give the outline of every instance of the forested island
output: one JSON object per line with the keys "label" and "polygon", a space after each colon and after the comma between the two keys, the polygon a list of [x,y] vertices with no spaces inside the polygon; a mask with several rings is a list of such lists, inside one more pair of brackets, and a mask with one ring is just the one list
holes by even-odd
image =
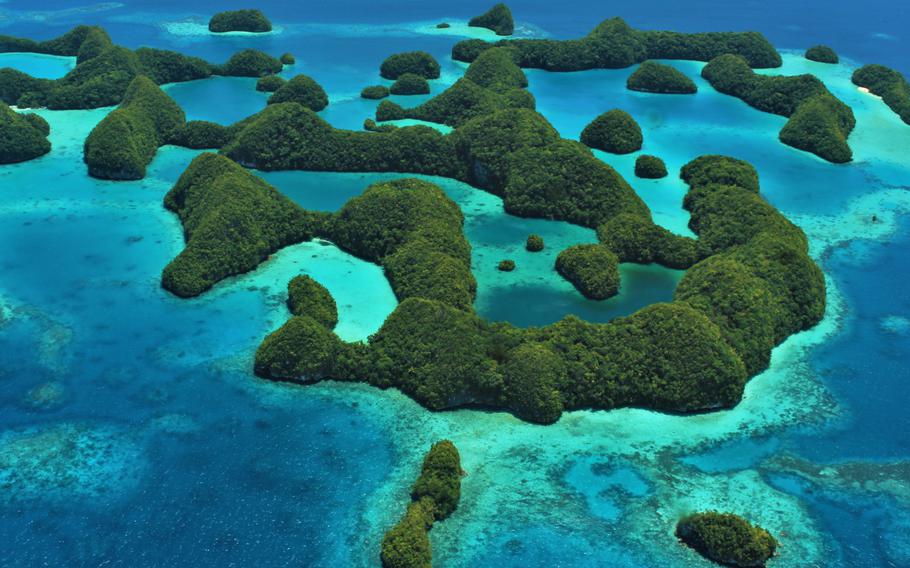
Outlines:
{"label": "forested island", "polygon": [[4,103],[0,101],[0,164],[17,163],[33,159],[48,153],[51,149],[51,145],[47,138],[50,132],[50,126],[43,118],[33,113],[19,114]]}
{"label": "forested island", "polygon": [[468,25],[471,27],[481,27],[489,29],[500,36],[505,36],[512,35],[514,31],[514,23],[511,11],[504,3],[498,3],[485,13],[470,19]]}
{"label": "forested island", "polygon": [[213,15],[208,24],[208,30],[214,33],[239,32],[263,33],[272,31],[272,24],[266,16],[258,9],[241,9],[243,10],[225,11]]}
{"label": "forested island", "polygon": [[627,87],[631,90],[650,93],[673,94],[692,94],[697,92],[697,87],[693,81],[680,71],[671,66],[652,61],[644,61],[627,80]]}
{"label": "forested island", "polygon": [[870,64],[857,69],[852,76],[852,82],[858,86],[868,89],[872,93],[881,97],[885,103],[900,117],[903,122],[910,124],[910,85],[901,73],[884,66],[875,64]]}
{"label": "forested island", "polygon": [[778,546],[778,542],[767,530],[753,525],[743,518],[733,514],[713,512],[697,513],[685,517],[678,522],[676,532],[681,541],[709,559],[724,565],[746,568],[761,568],[773,557]]}

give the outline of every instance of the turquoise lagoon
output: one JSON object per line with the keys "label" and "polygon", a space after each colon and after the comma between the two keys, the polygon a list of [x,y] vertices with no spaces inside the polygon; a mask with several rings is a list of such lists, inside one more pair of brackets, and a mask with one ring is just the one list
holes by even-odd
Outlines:
{"label": "turquoise lagoon", "polygon": [[[635,409],[569,412],[552,427],[528,425],[507,414],[466,410],[431,414],[400,393],[341,382],[302,387],[267,383],[251,375],[252,355],[261,339],[287,319],[285,283],[296,274],[308,273],[328,287],[339,303],[339,333],[349,341],[363,340],[376,330],[397,303],[381,270],[321,240],[286,248],[248,274],[227,280],[197,299],[181,300],[160,290],[160,271],[183,247],[180,223],[160,203],[196,152],[167,146],[159,151],[145,181],[105,182],[88,178],[81,157],[82,140],[108,110],[40,112],[51,124],[53,152],[29,163],[0,167],[0,517],[5,566],[179,566],[184,565],[375,566],[381,537],[404,507],[424,449],[442,436],[455,440],[467,471],[459,510],[430,533],[437,566],[708,566],[672,537],[674,521],[688,511],[714,508],[743,514],[777,534],[783,544],[774,566],[900,566],[910,564],[907,413],[910,224],[910,130],[876,98],[859,92],[849,81],[853,60],[831,67],[808,62],[788,51],[780,73],[814,72],[857,113],[853,163],[836,167],[777,141],[784,119],[753,110],[738,100],[715,92],[698,77],[700,62],[670,62],[698,82],[695,96],[648,95],[625,90],[629,69],[562,74],[528,71],[538,107],[565,137],[574,137],[596,115],[615,106],[629,111],[643,126],[646,152],[665,158],[671,177],[642,181],[631,174],[635,157],[597,153],[630,181],[662,226],[687,235],[688,214],[680,206],[685,187],[671,172],[701,153],[723,153],[750,160],[760,171],[763,194],[806,231],[829,282],[829,310],[823,322],[776,348],[770,369],[749,382],[743,402],[731,411],[677,417]],[[308,73],[324,85],[332,102],[322,114],[337,127],[359,128],[377,104],[357,98],[360,87],[381,82],[377,65],[388,52],[426,48],[444,63],[433,92],[441,91],[464,71],[446,56],[464,26],[435,35],[428,22],[447,20],[459,25],[481,5],[450,10],[424,5],[364,17],[364,23],[350,26],[350,14],[314,7],[323,24],[305,23],[285,6],[263,7],[282,29],[266,37],[215,37],[198,31],[207,9],[141,2],[94,10],[49,6],[41,21],[12,1],[2,6],[9,23],[3,32],[49,38],[75,23],[102,23],[119,43],[173,48],[219,61],[244,46],[297,53],[298,63],[282,74]],[[477,310],[487,317],[531,326],[552,322],[571,312],[601,322],[671,297],[681,273],[659,267],[622,265],[622,295],[605,302],[588,302],[553,271],[554,256],[567,245],[597,240],[592,231],[569,224],[507,216],[499,198],[450,180],[429,177],[463,207],[478,285]],[[266,98],[248,79],[218,78],[167,87],[191,118],[231,123],[263,108]],[[369,185],[399,175],[308,172],[256,172],[302,206],[331,212]],[[527,35],[578,36],[594,25],[589,9],[575,2],[573,21],[543,6],[513,5]],[[66,73],[65,58],[4,54],[0,63],[51,77]],[[643,12],[629,19],[642,27],[717,28],[714,20],[676,14],[682,24],[648,19]],[[753,23],[783,47],[803,48],[805,33],[785,32],[748,12]],[[868,56],[868,36],[846,38],[842,56]],[[543,235],[547,246],[542,253],[527,253],[522,245],[529,232]],[[519,268],[508,275],[495,269],[499,259],[514,258]],[[398,97],[402,105],[418,104],[420,97]]]}

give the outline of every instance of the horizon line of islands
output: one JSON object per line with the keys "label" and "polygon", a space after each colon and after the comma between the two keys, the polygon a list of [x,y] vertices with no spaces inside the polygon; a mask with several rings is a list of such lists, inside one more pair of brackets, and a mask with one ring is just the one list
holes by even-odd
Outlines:
{"label": "horizon line of islands", "polygon": [[[590,149],[625,155],[642,149],[643,132],[631,115],[617,108],[595,117],[576,141],[564,139],[536,109],[523,68],[569,71],[637,67],[626,82],[632,91],[683,96],[698,92],[693,80],[657,58],[705,61],[701,74],[716,91],[739,98],[756,109],[789,118],[778,135],[781,142],[836,164],[852,160],[848,138],[855,125],[854,112],[813,75],[779,76],[757,74],[752,69],[781,67],[781,56],[758,32],[685,33],[637,30],[617,18],[604,20],[582,39],[465,39],[452,46],[452,59],[469,64],[462,78],[424,103],[409,109],[383,99],[361,132],[336,129],[317,114],[330,103],[323,87],[303,73],[286,80],[276,75],[296,60],[290,52],[277,57],[245,48],[220,65],[165,49],[118,47],[101,26],[80,26],[47,42],[0,35],[0,53],[25,52],[76,57],[76,66],[61,79],[40,79],[7,67],[0,70],[0,165],[35,159],[51,151],[48,121],[23,109],[68,110],[117,106],[85,138],[84,157],[89,176],[110,180],[139,180],[163,144],[202,150],[164,198],[164,206],[180,218],[187,246],[162,270],[161,287],[182,298],[198,296],[226,278],[248,272],[284,247],[320,237],[383,268],[399,304],[367,342],[344,342],[333,331],[339,317],[333,297],[320,283],[302,274],[288,282],[289,320],[263,340],[255,355],[254,374],[267,379],[307,384],[325,380],[358,380],[382,388],[396,387],[430,410],[476,407],[507,411],[524,420],[546,425],[557,421],[564,410],[639,407],[666,412],[693,413],[735,407],[748,380],[769,367],[771,350],[791,335],[814,326],[825,315],[826,293],[822,270],[810,259],[806,235],[760,195],[758,171],[745,161],[713,154],[695,158],[680,170],[693,238],[677,235],[654,223],[648,208],[624,178]],[[462,210],[437,185],[413,178],[372,184],[334,213],[306,211],[248,169],[429,174],[458,180],[502,198],[507,214],[565,221],[596,230],[599,243],[574,245],[558,253],[554,269],[590,300],[605,300],[620,292],[619,263],[657,264],[686,271],[672,300],[605,323],[591,323],[571,315],[549,326],[526,328],[486,320],[473,310],[476,286]],[[429,530],[458,507],[462,471],[456,446],[444,439],[428,451],[404,516],[384,537],[379,558],[386,568],[431,566]],[[764,566],[779,546],[774,536],[737,515],[701,510],[679,520],[675,536],[707,558],[728,566]],[[255,89],[270,93],[265,109],[230,126],[187,118],[160,85],[203,79],[215,75],[258,78]],[[361,97],[375,100],[394,95],[430,94],[429,80],[440,78],[440,64],[430,53],[415,51],[392,54],[381,63],[380,76],[394,84],[364,86]],[[899,72],[875,64],[858,67],[851,79],[859,88],[878,96],[910,126],[910,85]],[[211,33],[268,33],[273,25],[259,9],[214,14],[209,23]],[[515,29],[510,9],[501,3],[468,23],[508,37]],[[641,155],[635,161],[636,177],[659,178],[669,175],[659,156]],[[839,57],[829,46],[813,46],[805,58],[834,65]],[[388,121],[411,119],[452,128],[447,134],[427,125],[398,126]],[[547,246],[539,235],[528,235],[525,249],[535,253]],[[514,260],[502,259],[499,270],[515,270]]]}

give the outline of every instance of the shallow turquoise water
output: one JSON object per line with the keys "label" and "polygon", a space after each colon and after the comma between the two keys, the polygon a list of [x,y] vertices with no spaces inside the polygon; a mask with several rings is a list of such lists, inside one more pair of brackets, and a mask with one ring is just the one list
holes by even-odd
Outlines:
{"label": "shallow turquoise water", "polygon": [[25,72],[37,78],[54,79],[61,78],[76,66],[76,58],[33,53],[0,53],[0,68],[8,67]]}
{"label": "shallow turquoise water", "polygon": [[[308,272],[327,286],[339,302],[341,335],[361,340],[377,329],[396,302],[380,270],[321,242],[289,247],[249,274],[228,280],[194,301],[175,299],[159,287],[160,270],[182,247],[180,225],[160,204],[163,196],[197,152],[168,147],[159,151],[146,180],[124,184],[88,179],[81,158],[82,140],[107,111],[42,112],[52,125],[53,153],[32,162],[0,168],[0,381],[0,539],[16,547],[3,561],[10,566],[326,565],[374,565],[381,536],[403,509],[424,448],[442,436],[456,441],[467,471],[460,510],[431,532],[437,566],[708,566],[671,537],[675,518],[694,509],[716,508],[743,513],[779,535],[784,546],[774,565],[902,566],[910,564],[910,507],[905,474],[882,466],[907,464],[907,335],[910,180],[910,131],[876,98],[860,93],[848,82],[852,61],[828,68],[788,55],[782,73],[816,72],[856,112],[855,163],[837,167],[777,142],[782,120],[715,92],[697,76],[701,63],[673,62],[701,88],[693,98],[629,93],[623,85],[631,69],[563,74],[527,72],[540,109],[566,137],[575,137],[590,119],[611,107],[625,108],[642,123],[646,151],[665,158],[672,176],[653,182],[632,176],[634,156],[597,155],[618,169],[648,204],[659,224],[686,235],[688,214],[679,207],[685,188],[671,172],[696,155],[715,151],[751,160],[761,172],[763,194],[805,229],[829,280],[829,307],[825,321],[774,350],[772,369],[749,382],[744,401],[733,410],[696,416],[669,416],[635,409],[570,413],[552,427],[529,426],[506,414],[468,410],[431,414],[397,392],[338,382],[303,388],[266,383],[250,375],[252,355],[261,338],[287,319],[284,286],[294,274]],[[378,64],[386,54],[403,49],[426,48],[444,63],[439,91],[464,69],[445,57],[456,36],[433,34],[428,22],[476,13],[476,6],[413,6],[407,13],[358,8],[360,25],[350,25],[352,8],[311,7],[327,24],[300,23],[295,8],[274,5],[284,31],[265,37],[212,37],[198,31],[201,8],[163,3],[59,12],[11,18],[3,32],[50,38],[76,22],[101,22],[123,44],[176,48],[220,62],[240,46],[297,53],[299,63],[282,74],[309,73],[325,86],[333,103],[322,114],[336,127],[359,128],[377,104],[357,97],[362,85],[379,83]],[[623,266],[623,297],[589,303],[551,270],[556,253],[567,245],[596,240],[592,231],[562,223],[511,218],[495,197],[458,183],[434,178],[465,211],[481,314],[526,325],[545,323],[572,312],[599,322],[671,296],[679,273],[660,268]],[[247,79],[214,79],[168,87],[190,117],[229,124],[262,108],[267,98]],[[306,207],[332,211],[383,175],[274,172],[259,174]],[[594,24],[588,8],[522,5],[520,19],[557,35],[578,35]],[[856,20],[835,46],[846,56],[892,57],[900,40],[869,40],[884,29]],[[698,29],[733,27],[668,5],[648,16],[645,7],[621,6],[643,25]],[[787,32],[744,6],[729,12],[796,48],[818,31]],[[522,250],[528,232],[543,234],[548,248],[536,255]],[[4,66],[19,57],[32,71],[50,62],[6,53]],[[519,269],[507,275],[494,269],[500,258],[515,258]],[[3,5],[5,15],[31,9],[15,1]]]}

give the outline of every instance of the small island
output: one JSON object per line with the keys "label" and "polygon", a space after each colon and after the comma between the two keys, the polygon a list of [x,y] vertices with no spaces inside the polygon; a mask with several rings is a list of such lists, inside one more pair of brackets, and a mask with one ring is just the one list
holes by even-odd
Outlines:
{"label": "small island", "polygon": [[461,494],[461,479],[464,474],[461,468],[460,454],[454,444],[448,440],[443,440],[434,444],[425,456],[421,471],[411,490],[411,500],[402,519],[384,535],[379,556],[383,568],[405,568],[430,567],[432,560],[432,555],[428,533],[434,524],[447,518],[455,511],[459,503]]}
{"label": "small island", "polygon": [[295,102],[316,112],[323,110],[328,106],[329,102],[328,97],[324,89],[314,79],[300,73],[282,85],[272,94],[268,100],[269,105],[292,102]]}
{"label": "small island", "polygon": [[872,94],[882,97],[883,101],[900,117],[903,122],[910,124],[910,85],[901,73],[882,65],[870,64],[857,69],[852,76],[852,82],[858,86],[869,90]]}
{"label": "small island", "polygon": [[262,92],[269,92],[271,93],[276,91],[286,83],[285,79],[276,75],[266,75],[258,79],[256,83],[256,90]]}
{"label": "small island", "polygon": [[641,128],[631,115],[624,111],[617,109],[613,109],[600,115],[585,127],[580,136],[580,141],[589,147],[616,154],[626,154],[641,150],[643,139]]}
{"label": "small island", "polygon": [[600,244],[585,244],[571,246],[558,254],[556,262],[556,270],[588,299],[597,300],[604,300],[617,294],[620,286],[620,277],[618,267],[618,257],[607,247]]}
{"label": "small island", "polygon": [[209,31],[215,33],[239,32],[264,33],[272,31],[272,24],[264,14],[259,9],[244,9],[242,10],[226,11],[215,14],[210,20],[208,26]]}
{"label": "small island", "polygon": [[405,73],[400,75],[393,85],[389,89],[390,93],[396,95],[409,95],[430,94],[430,85],[424,77],[411,73]]}
{"label": "small island", "polygon": [[51,145],[47,138],[50,132],[50,127],[44,119],[36,114],[20,114],[11,109],[8,105],[0,102],[0,164],[11,164],[30,160],[48,153],[51,149]]}
{"label": "small island", "polygon": [[673,94],[693,94],[697,92],[697,87],[693,81],[677,69],[671,66],[652,61],[644,61],[627,80],[627,88],[631,90],[650,93]]}
{"label": "small island", "polygon": [[812,61],[829,64],[836,64],[839,62],[839,58],[836,52],[830,47],[823,45],[817,45],[809,48],[805,53],[805,58]]}
{"label": "small island", "polygon": [[226,63],[215,69],[214,73],[222,75],[246,77],[260,77],[266,75],[276,74],[282,71],[283,65],[281,61],[261,51],[254,49],[246,49],[234,54]]}
{"label": "small island", "polygon": [[440,65],[433,56],[426,52],[422,51],[414,51],[394,54],[386,58],[382,63],[380,67],[380,73],[383,78],[391,80],[395,80],[405,73],[409,73],[421,76],[426,79],[435,79],[440,77]]}
{"label": "small island", "polygon": [[660,157],[649,155],[641,155],[637,157],[634,170],[637,177],[648,179],[659,179],[667,176],[668,172],[664,162]]}
{"label": "small island", "polygon": [[291,53],[287,52],[282,54],[279,59],[283,65],[296,65],[296,57]]}
{"label": "small island", "polygon": [[310,317],[328,329],[333,329],[338,321],[338,314],[336,302],[328,290],[317,281],[306,275],[298,275],[288,283],[288,299],[287,304],[290,311],[294,316]]}
{"label": "small island", "polygon": [[389,88],[383,85],[374,85],[365,87],[361,91],[360,96],[365,99],[376,100],[387,98],[390,94]]}
{"label": "small island", "polygon": [[747,568],[761,568],[773,557],[779,545],[777,541],[767,530],[751,524],[746,520],[736,514],[712,512],[696,513],[683,518],[677,523],[676,534],[681,541],[707,558],[723,565]]}
{"label": "small island", "polygon": [[500,260],[497,266],[497,269],[502,272],[511,272],[515,270],[516,264],[514,260],[509,259]]}
{"label": "small island", "polygon": [[504,3],[498,3],[483,14],[470,19],[468,25],[471,27],[483,27],[495,32],[498,36],[505,36],[512,35],[514,31],[514,23],[511,11]]}
{"label": "small island", "polygon": [[525,247],[527,251],[532,252],[541,252],[544,248],[544,239],[540,236],[536,234],[532,234],[527,237]]}

